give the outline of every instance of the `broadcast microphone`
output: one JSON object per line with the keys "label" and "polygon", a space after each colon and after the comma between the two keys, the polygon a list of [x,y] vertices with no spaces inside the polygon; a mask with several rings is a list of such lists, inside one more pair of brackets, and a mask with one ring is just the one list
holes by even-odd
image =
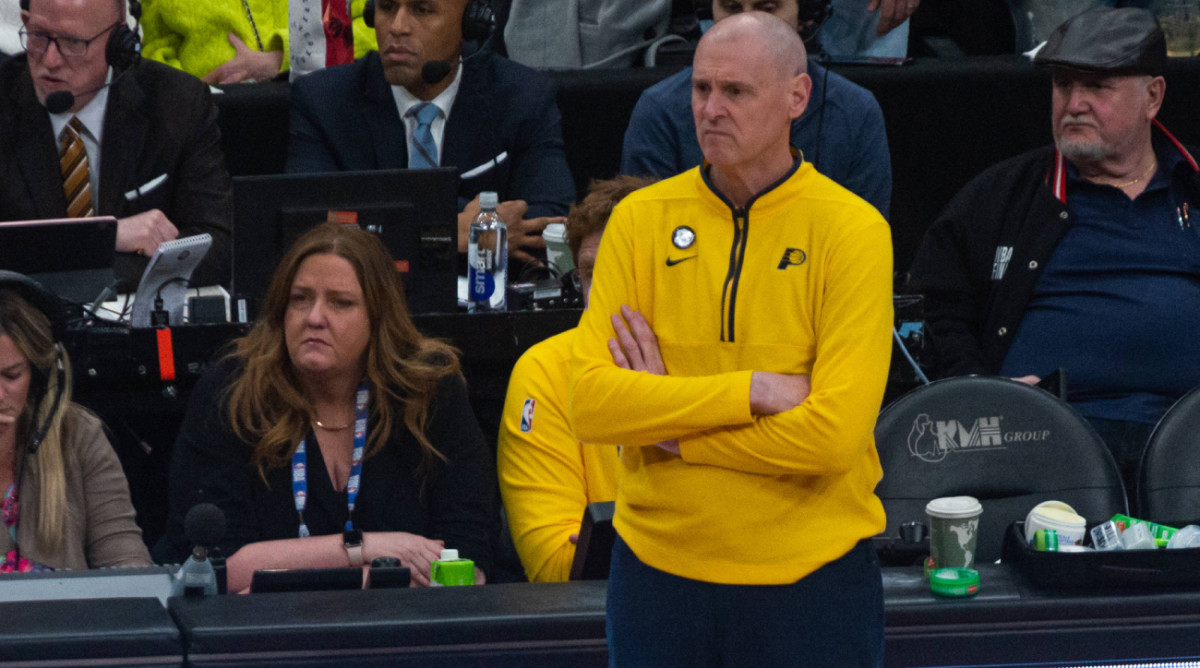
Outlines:
{"label": "broadcast microphone", "polygon": [[425,84],[430,85],[435,85],[446,77],[450,72],[452,68],[451,63],[445,60],[432,60],[425,63],[421,71],[421,77]]}
{"label": "broadcast microphone", "polygon": [[[57,114],[65,112],[75,105],[75,95],[69,91],[56,91],[46,96],[44,106],[51,114]],[[108,86],[109,84],[104,85],[81,94],[85,95],[96,92]]]}
{"label": "broadcast microphone", "polygon": [[432,60],[426,62],[421,71],[421,76],[424,83],[428,85],[434,85],[443,80],[452,70],[456,64],[465,62],[484,51],[481,45],[477,45],[472,42],[463,42],[460,48],[460,58],[454,63],[447,60]]}
{"label": "broadcast microphone", "polygon": [[200,503],[190,509],[185,519],[185,534],[190,542],[195,545],[192,555],[184,563],[176,574],[172,589],[172,595],[216,595],[218,591],[217,581],[212,563],[208,558],[208,550],[224,537],[226,530],[226,519],[224,513],[216,506],[210,503]]}

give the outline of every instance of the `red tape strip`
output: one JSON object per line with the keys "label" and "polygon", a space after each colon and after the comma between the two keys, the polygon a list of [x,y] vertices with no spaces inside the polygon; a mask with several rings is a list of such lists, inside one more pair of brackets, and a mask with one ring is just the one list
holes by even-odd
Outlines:
{"label": "red tape strip", "polygon": [[161,328],[156,331],[158,351],[158,356],[160,376],[161,381],[174,381],[176,377],[172,335],[170,328]]}

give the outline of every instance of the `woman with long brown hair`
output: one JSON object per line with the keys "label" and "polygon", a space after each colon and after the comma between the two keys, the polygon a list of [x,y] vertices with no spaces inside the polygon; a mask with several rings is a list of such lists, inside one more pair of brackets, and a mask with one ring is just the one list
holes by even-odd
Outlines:
{"label": "woman with long brown hair", "polygon": [[0,271],[0,491],[3,495],[3,531],[0,536],[0,572],[28,571],[150,565],[150,558],[135,520],[126,477],[97,417],[71,401],[71,366],[66,352],[56,340],[55,321],[62,322],[61,304],[33,281],[14,272]]}
{"label": "woman with long brown hair", "polygon": [[492,538],[498,527],[494,463],[472,413],[454,349],[421,335],[410,320],[395,265],[378,237],[353,226],[325,224],[303,235],[285,256],[271,281],[258,322],[197,385],[175,446],[170,475],[170,509],[167,532],[154,554],[161,561],[181,561],[191,547],[183,534],[184,517],[194,503],[211,502],[224,511],[229,529],[220,547],[227,557],[229,591],[247,587],[255,569],[328,567],[367,564],[376,557],[395,556],[411,569],[414,584],[428,584],[429,565],[444,547],[457,549],[480,568],[479,580],[490,567]]}

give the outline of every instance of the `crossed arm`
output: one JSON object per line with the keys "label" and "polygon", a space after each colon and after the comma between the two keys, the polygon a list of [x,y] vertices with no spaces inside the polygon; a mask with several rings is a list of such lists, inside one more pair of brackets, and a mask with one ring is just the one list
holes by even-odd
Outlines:
{"label": "crossed arm", "polygon": [[[668,375],[661,354],[656,336],[644,317],[641,313],[623,305],[620,314],[614,314],[611,318],[616,336],[608,340],[608,347],[615,364],[620,368],[663,376]],[[811,391],[811,380],[809,375],[788,375],[769,372],[754,372],[751,377],[750,392],[751,411],[757,415],[772,415],[789,410],[803,403]],[[681,454],[678,439],[670,439],[653,445],[677,455]]]}

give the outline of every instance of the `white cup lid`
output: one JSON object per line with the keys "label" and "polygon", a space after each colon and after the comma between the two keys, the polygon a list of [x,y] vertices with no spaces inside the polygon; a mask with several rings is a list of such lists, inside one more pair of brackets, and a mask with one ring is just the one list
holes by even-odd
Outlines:
{"label": "white cup lid", "polygon": [[440,555],[440,561],[455,561],[459,559],[458,549],[442,549]]}
{"label": "white cup lid", "polygon": [[971,517],[981,514],[982,506],[976,498],[968,496],[959,496],[955,497],[943,497],[931,500],[925,508],[927,515],[945,519],[955,519]]}

